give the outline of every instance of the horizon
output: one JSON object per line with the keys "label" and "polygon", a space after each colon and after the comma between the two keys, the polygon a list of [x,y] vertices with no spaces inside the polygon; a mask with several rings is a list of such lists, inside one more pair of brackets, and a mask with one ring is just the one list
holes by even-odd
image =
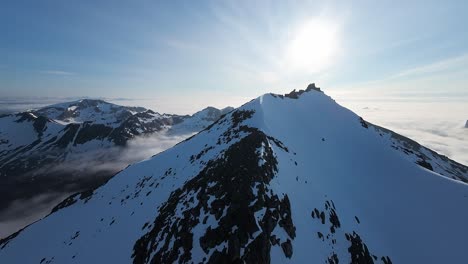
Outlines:
{"label": "horizon", "polygon": [[[329,94],[328,89],[318,86],[326,94],[343,106],[361,116],[367,121],[394,131],[463,164],[468,164],[468,147],[464,143],[468,138],[468,134],[464,126],[468,119],[466,115],[466,104],[468,97],[464,97],[463,93],[457,96],[435,97],[429,94],[422,98],[415,96],[402,96],[398,94],[386,97],[370,93],[365,96],[344,91],[340,93]],[[35,109],[53,104],[86,99],[97,99],[124,106],[140,106],[161,113],[184,115],[192,115],[201,110],[211,106],[220,109],[227,107],[232,107],[236,108],[264,94],[250,98],[238,98],[238,105],[232,105],[213,104],[207,105],[192,103],[176,103],[168,99],[164,100],[117,98],[96,98],[86,97],[76,98],[72,97],[62,98],[49,97],[45,98],[30,98],[30,101],[23,101],[18,105],[18,98],[0,100],[0,114],[24,111],[30,109]],[[178,112],[170,110],[183,109],[184,106],[190,106],[184,111]],[[10,111],[5,111],[5,105],[10,107]],[[161,110],[164,106],[168,107],[166,112]],[[429,109],[433,115],[426,115]],[[295,90],[304,89],[308,86],[304,86]]]}

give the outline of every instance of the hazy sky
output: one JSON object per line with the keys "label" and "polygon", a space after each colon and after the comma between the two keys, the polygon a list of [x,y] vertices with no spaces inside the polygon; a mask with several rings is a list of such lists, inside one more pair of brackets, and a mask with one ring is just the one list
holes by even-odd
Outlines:
{"label": "hazy sky", "polygon": [[192,104],[237,105],[246,99],[268,92],[286,92],[295,88],[302,88],[312,81],[332,93],[387,93],[392,95],[415,96],[433,94],[437,96],[468,97],[468,1],[220,1],[27,1],[3,1],[0,10],[0,98],[29,96],[52,97],[86,96],[91,97],[150,99]]}

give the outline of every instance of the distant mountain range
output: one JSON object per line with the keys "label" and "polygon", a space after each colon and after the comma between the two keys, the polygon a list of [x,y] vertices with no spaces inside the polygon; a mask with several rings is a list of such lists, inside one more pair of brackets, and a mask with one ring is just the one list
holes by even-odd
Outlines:
{"label": "distant mountain range", "polygon": [[468,184],[468,168],[389,130],[373,125],[337,103],[312,84],[305,90],[294,91],[285,95],[265,94],[226,114],[194,136],[149,159],[132,165],[117,174],[101,187],[73,195],[55,207],[47,217],[0,241],[0,263],[271,263],[464,263],[468,257],[466,246],[468,239]]}
{"label": "distant mountain range", "polygon": [[[142,107],[129,107],[117,105],[100,100],[85,99],[77,101],[57,104],[34,110],[0,116],[0,222],[8,220],[2,212],[11,206],[13,201],[31,199],[42,194],[52,194],[71,193],[98,186],[121,169],[133,162],[138,161],[139,155],[122,160],[122,152],[127,148],[129,141],[154,135],[185,138],[201,130],[215,121],[222,115],[232,110],[232,108],[218,109],[211,107],[202,110],[191,116],[183,115],[161,114]],[[84,169],[83,165],[90,162],[95,165],[93,169]],[[118,161],[122,161],[122,166],[113,166]]]}

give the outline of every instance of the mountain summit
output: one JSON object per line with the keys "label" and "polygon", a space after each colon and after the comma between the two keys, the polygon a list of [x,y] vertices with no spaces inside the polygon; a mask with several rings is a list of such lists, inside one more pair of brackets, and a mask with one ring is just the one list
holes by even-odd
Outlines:
{"label": "mountain summit", "polygon": [[119,125],[124,120],[134,114],[147,111],[147,109],[140,107],[131,107],[116,105],[102,100],[92,99],[81,99],[81,100],[70,102],[57,104],[48,106],[35,111],[37,115],[47,116],[49,118],[66,124],[73,123],[77,123],[90,122],[98,124],[115,125]]}
{"label": "mountain summit", "polygon": [[462,263],[468,258],[465,246],[468,240],[468,211],[464,209],[468,201],[468,186],[462,182],[468,180],[468,168],[392,132],[369,123],[336,103],[324,93],[314,88],[285,95],[266,94],[226,114],[212,125],[191,138],[145,161],[131,165],[99,188],[72,196],[57,206],[49,216],[0,241],[0,262],[5,263],[98,263],[102,262],[123,263],[267,263]]}

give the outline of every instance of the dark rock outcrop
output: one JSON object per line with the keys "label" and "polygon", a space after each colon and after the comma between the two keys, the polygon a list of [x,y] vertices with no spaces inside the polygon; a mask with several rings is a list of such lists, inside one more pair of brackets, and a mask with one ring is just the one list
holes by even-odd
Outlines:
{"label": "dark rock outcrop", "polygon": [[[277,162],[269,143],[269,137],[259,130],[241,125],[242,121],[251,117],[253,113],[249,111],[237,111],[231,114],[232,129],[228,130],[230,135],[223,135],[228,140],[238,137],[240,133],[249,133],[238,142],[230,146],[225,152],[223,157],[209,161],[204,169],[181,188],[174,191],[168,200],[159,210],[151,229],[134,244],[133,263],[155,263],[190,262],[194,238],[193,229],[198,225],[205,225],[208,217],[216,220],[217,227],[207,226],[199,241],[202,249],[205,253],[222,245],[221,250],[216,250],[205,263],[269,263],[271,246],[280,246],[286,257],[291,258],[293,251],[291,240],[295,238],[295,227],[292,220],[291,207],[288,197],[281,194],[275,194],[268,184],[277,171]],[[289,238],[281,240],[272,233],[277,226],[283,229]],[[256,150],[264,145],[264,151],[261,156]],[[194,156],[192,162],[200,158],[204,151],[199,155]],[[193,200],[200,201],[194,206],[190,206]],[[259,167],[260,158],[265,162]],[[181,211],[181,215],[176,215],[176,211]]]}
{"label": "dark rock outcrop", "polygon": [[322,92],[320,88],[315,86],[315,83],[310,83],[306,89],[307,90],[302,90],[296,91],[295,89],[291,92],[287,94],[284,95],[284,97],[286,97],[294,99],[298,99],[300,95],[306,92],[314,91],[321,92]]}

